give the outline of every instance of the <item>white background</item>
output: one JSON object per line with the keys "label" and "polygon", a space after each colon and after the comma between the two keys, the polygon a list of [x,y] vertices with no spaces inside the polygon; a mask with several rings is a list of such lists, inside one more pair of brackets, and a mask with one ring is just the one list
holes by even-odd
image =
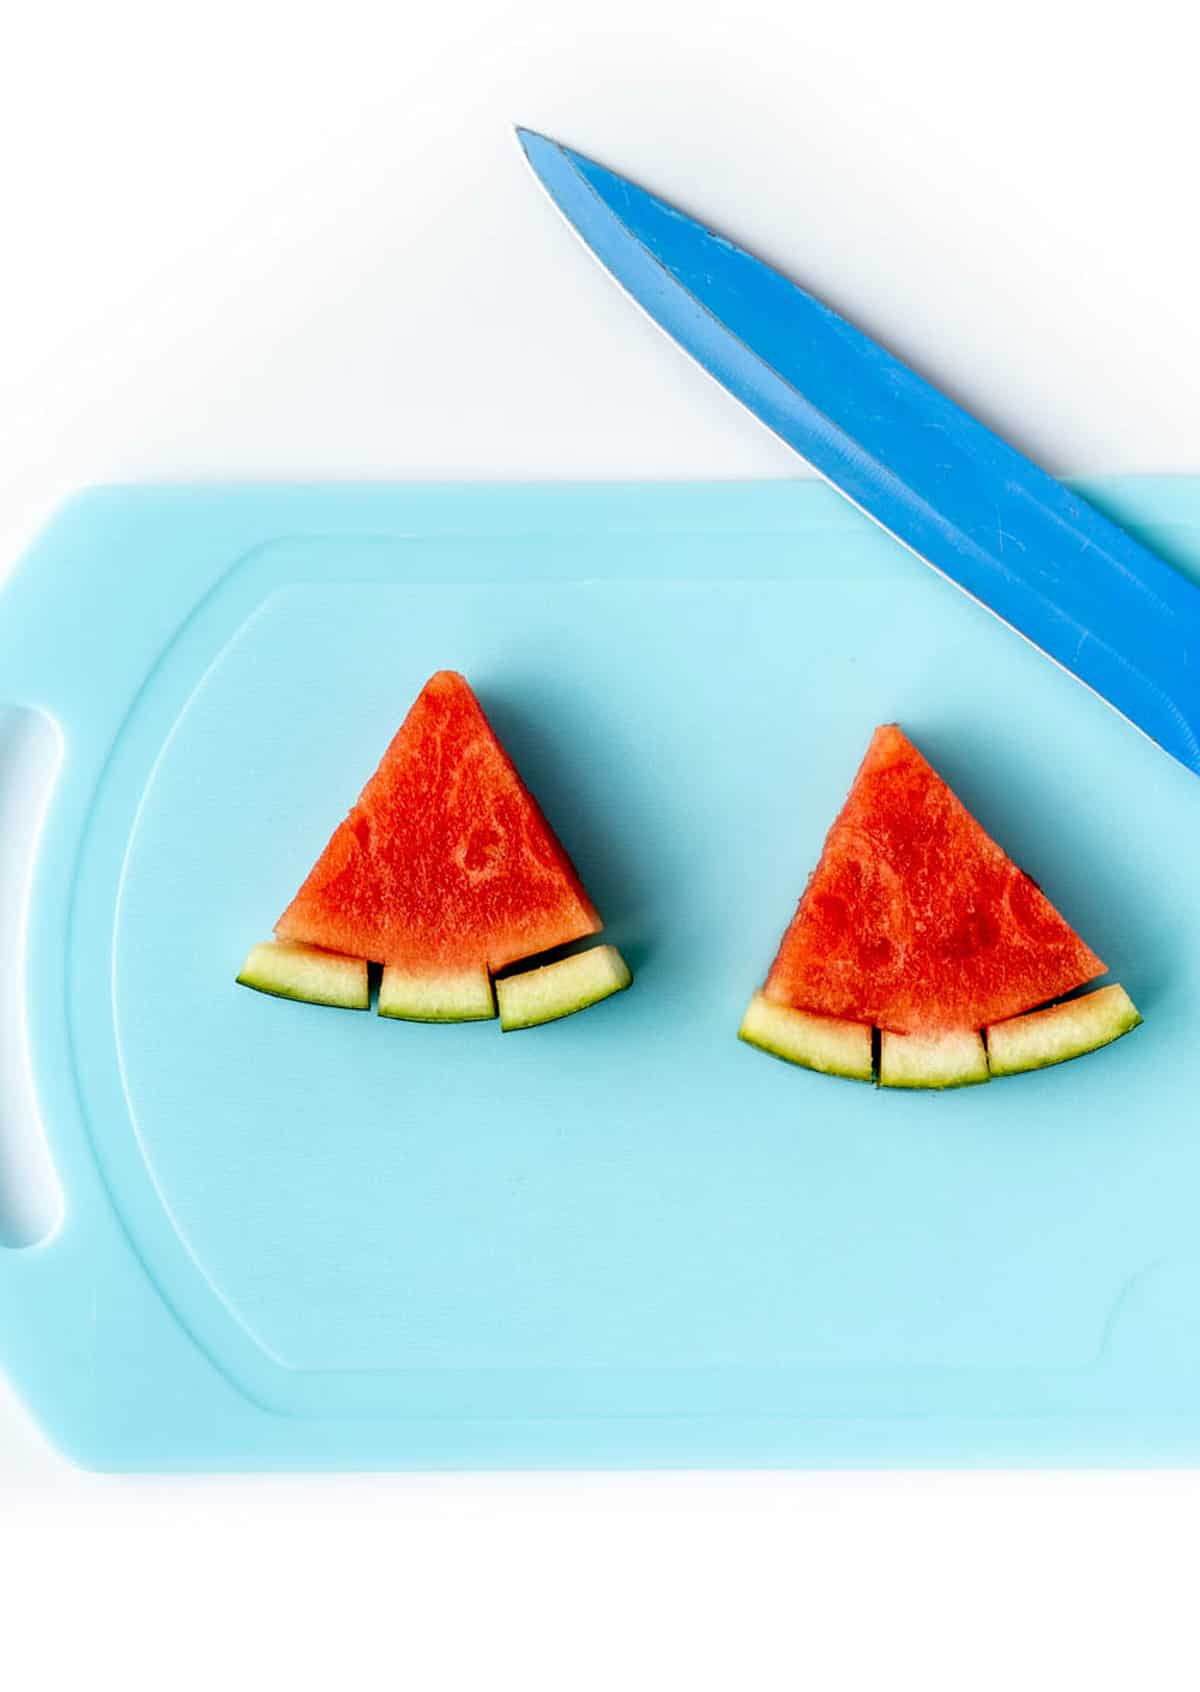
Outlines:
{"label": "white background", "polygon": [[[915,0],[806,7],[802,0],[496,0],[335,4],[40,0],[5,21],[0,36],[0,558],[11,559],[60,497],[80,483],[112,478],[779,476],[799,466],[631,309],[551,214],[509,139],[513,120],[548,130],[696,210],[823,292],[1058,472],[1200,468],[1200,265],[1194,53],[1177,0],[1143,0],[1122,12],[1060,0]],[[1195,1688],[1195,1476],[718,1475],[129,1480],[77,1475],[52,1453],[0,1385],[0,1673],[7,1685],[58,1689],[101,1677],[129,1687],[689,1688]],[[38,1210],[34,1193],[8,1195],[0,1211]]]}

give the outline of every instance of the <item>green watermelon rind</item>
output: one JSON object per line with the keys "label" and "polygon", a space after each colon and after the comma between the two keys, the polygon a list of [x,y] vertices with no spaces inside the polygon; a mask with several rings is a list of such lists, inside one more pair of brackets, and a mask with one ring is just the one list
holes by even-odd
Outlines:
{"label": "green watermelon rind", "polygon": [[273,997],[327,1007],[366,1011],[370,1004],[367,961],[295,942],[272,940],[258,943],[251,948],[236,979],[237,983]]}
{"label": "green watermelon rind", "polygon": [[538,967],[496,979],[495,985],[502,1031],[507,1032],[538,1026],[582,1011],[631,986],[632,974],[616,946],[603,944]]}
{"label": "green watermelon rind", "polygon": [[1090,1051],[1101,1049],[1139,1026],[1144,1020],[1122,985],[1113,984],[1047,1008],[1017,1016],[987,1027],[986,1036],[990,1071],[995,1076],[1029,1072],[1069,1061]]}
{"label": "green watermelon rind", "polygon": [[883,1030],[880,1035],[879,1085],[886,1088],[943,1090],[987,1082],[991,1077],[983,1038],[977,1031],[954,1030],[932,1035],[911,1034],[905,1035]]}
{"label": "green watermelon rind", "polygon": [[740,1039],[768,1054],[819,1073],[860,1080],[876,1079],[880,1087],[903,1090],[946,1090],[1049,1067],[1102,1048],[1139,1026],[1143,1020],[1123,986],[1114,984],[1057,1004],[994,1023],[981,1032],[962,1028],[929,1035],[904,1035],[880,1031],[878,1076],[872,1076],[870,1025],[822,1016],[769,1001],[761,992],[754,995],[738,1033]]}
{"label": "green watermelon rind", "polygon": [[388,1019],[438,1024],[446,1024],[495,1019],[496,1009],[490,976],[485,966],[439,975],[413,972],[391,964],[383,969],[377,1006],[378,1015]]}
{"label": "green watermelon rind", "polygon": [[750,1045],[784,1061],[821,1073],[841,1078],[870,1082],[873,1076],[871,1026],[818,1015],[774,1003],[759,992],[753,996],[739,1029],[739,1038]]}
{"label": "green watermelon rind", "polygon": [[[630,986],[633,976],[617,948],[608,944],[493,981],[486,965],[435,975],[388,966],[383,971],[377,1005],[378,1014],[386,1018],[431,1024],[449,1024],[496,1019],[498,1002],[504,1032],[540,1025],[581,1011]],[[367,1010],[370,1003],[368,961],[296,942],[273,940],[252,946],[236,982],[273,997],[328,1007]]]}

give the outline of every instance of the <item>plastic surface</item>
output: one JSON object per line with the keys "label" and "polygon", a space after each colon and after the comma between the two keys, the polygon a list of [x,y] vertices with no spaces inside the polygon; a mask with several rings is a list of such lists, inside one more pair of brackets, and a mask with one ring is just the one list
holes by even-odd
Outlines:
{"label": "plastic surface", "polygon": [[[1200,987],[1200,916],[1192,861],[1200,792],[1188,774],[822,487],[748,486],[110,490],[81,495],[50,525],[0,599],[0,670],[13,703],[43,709],[61,728],[64,752],[34,871],[27,972],[28,1029],[37,1092],[65,1201],[62,1225],[35,1247],[0,1251],[0,1360],[53,1440],[83,1463],[112,1468],[1179,1462],[1200,1457],[1200,1148],[1190,1059]],[[1059,1068],[947,1095],[877,1092],[767,1061],[735,1035],[875,723],[899,719],[979,817],[1108,959],[1148,1019],[1135,1037]],[[237,988],[233,979],[371,769],[422,680],[441,664],[464,670],[569,850],[637,979],[608,1005],[509,1039],[491,1025],[428,1027],[278,1001]],[[1182,567],[1200,566],[1200,482],[1155,480],[1096,489],[1098,499]]]}
{"label": "plastic surface", "polygon": [[1194,659],[1200,640],[1200,594],[1133,539],[820,301],[759,260],[618,174],[537,134],[517,131],[531,165],[562,213],[629,294],[711,374],[873,519],[1092,688],[1189,768],[1200,774],[1200,692]]}

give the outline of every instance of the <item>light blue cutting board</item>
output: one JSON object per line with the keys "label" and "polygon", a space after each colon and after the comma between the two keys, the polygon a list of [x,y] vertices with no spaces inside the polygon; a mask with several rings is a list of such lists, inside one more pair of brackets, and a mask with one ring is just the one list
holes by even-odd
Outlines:
{"label": "light blue cutting board", "polygon": [[[51,1437],[80,1462],[108,1468],[188,1468],[1170,1462],[1200,1458],[1200,1127],[1193,1056],[1200,989],[1199,785],[1125,723],[819,486],[118,489],[87,493],[62,510],[0,598],[0,676],[9,699],[43,709],[62,729],[63,758],[39,848],[29,928],[28,1025],[37,1094],[65,1202],[61,1227],[33,1248],[0,1250],[0,1360]],[[792,1070],[737,1043],[735,1033],[875,724],[899,719],[983,821],[1109,961],[1147,1015],[1135,1036],[1067,1067],[945,1096],[889,1094]],[[431,671],[463,669],[564,841],[638,977],[632,991],[570,1021],[507,1037],[495,1025],[423,1027],[278,1002],[233,986],[245,948],[268,931]],[[1176,562],[1200,570],[1200,482],[1149,480],[1102,485],[1098,499]]]}

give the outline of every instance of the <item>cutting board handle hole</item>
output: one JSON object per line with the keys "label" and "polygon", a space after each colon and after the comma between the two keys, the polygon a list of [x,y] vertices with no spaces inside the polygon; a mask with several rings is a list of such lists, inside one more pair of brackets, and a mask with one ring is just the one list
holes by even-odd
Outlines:
{"label": "cutting board handle hole", "polygon": [[32,1087],[25,1027],[25,954],[28,905],[35,853],[61,759],[62,741],[58,728],[42,711],[21,707],[0,707],[0,961],[0,1175],[0,1247],[24,1247],[35,1243],[54,1230],[62,1211],[62,1194],[48,1150]]}

